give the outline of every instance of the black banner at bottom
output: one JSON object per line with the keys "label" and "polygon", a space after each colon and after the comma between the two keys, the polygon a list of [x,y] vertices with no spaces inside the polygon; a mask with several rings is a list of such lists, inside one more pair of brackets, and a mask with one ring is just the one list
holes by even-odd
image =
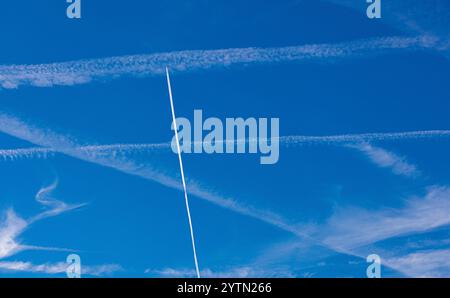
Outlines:
{"label": "black banner at bottom", "polygon": [[164,295],[183,297],[224,297],[228,296],[277,297],[300,297],[311,293],[318,294],[326,293],[351,295],[380,294],[402,294],[409,292],[429,294],[437,290],[445,292],[450,291],[450,279],[289,279],[282,278],[244,279],[218,279],[214,278],[208,279],[163,279],[159,278],[149,279],[119,279],[0,279],[0,289],[5,290],[12,290],[16,294],[22,291],[63,295],[69,294],[83,294],[93,292],[111,292],[128,296],[135,293],[150,297]]}

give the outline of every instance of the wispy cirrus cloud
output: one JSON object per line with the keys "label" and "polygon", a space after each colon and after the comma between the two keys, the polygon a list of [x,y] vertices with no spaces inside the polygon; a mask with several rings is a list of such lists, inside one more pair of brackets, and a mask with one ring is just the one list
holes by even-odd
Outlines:
{"label": "wispy cirrus cloud", "polygon": [[86,204],[82,204],[70,205],[50,197],[49,196],[52,190],[56,188],[57,183],[56,182],[49,186],[43,188],[36,194],[36,201],[48,208],[46,210],[28,219],[25,219],[16,214],[16,212],[12,209],[8,209],[5,213],[4,217],[0,222],[0,259],[6,258],[25,250],[38,250],[61,251],[74,251],[70,249],[35,246],[22,244],[18,239],[22,233],[32,225],[32,224],[45,218],[52,217],[68,211],[80,208]]}
{"label": "wispy cirrus cloud", "polygon": [[416,166],[408,162],[405,157],[401,157],[394,153],[379,147],[374,146],[368,143],[359,143],[357,144],[351,144],[347,145],[347,147],[356,149],[361,152],[368,157],[369,160],[379,167],[383,168],[387,168],[391,169],[394,174],[399,175],[410,177],[417,177],[420,173]]}
{"label": "wispy cirrus cloud", "polygon": [[[429,238],[430,233],[441,233],[450,227],[450,186],[432,186],[427,189],[424,195],[406,198],[402,208],[383,208],[372,210],[353,207],[341,207],[323,224],[310,228],[310,235],[326,245],[322,247],[333,247],[334,251],[329,251],[314,247],[297,239],[275,245],[257,259],[256,264],[286,264],[288,269],[307,269],[310,272],[319,271],[322,263],[318,261],[337,255],[333,252],[339,252],[343,256],[361,258],[365,265],[365,258],[370,254],[377,253],[381,258],[382,265],[393,270],[402,276],[413,277],[450,277],[449,246],[449,239],[433,240],[433,237]],[[306,264],[299,265],[303,260],[307,260]],[[297,264],[294,268],[291,264]],[[295,270],[291,272],[299,273]]]}
{"label": "wispy cirrus cloud", "polygon": [[368,245],[387,239],[404,235],[419,233],[432,230],[450,224],[450,187],[442,186],[430,186],[423,196],[417,196],[406,199],[403,208],[394,209],[392,208],[387,208],[375,210],[369,210],[353,207],[337,209],[334,215],[330,217],[326,224],[318,228],[318,232],[316,236],[329,246],[346,251],[355,251],[360,247]]}
{"label": "wispy cirrus cloud", "polygon": [[123,76],[142,76],[163,75],[165,67],[169,65],[172,72],[183,72],[205,70],[216,68],[225,68],[235,65],[278,63],[305,61],[334,62],[340,59],[378,55],[393,51],[404,50],[416,50],[431,49],[436,50],[439,43],[435,36],[425,35],[410,37],[396,36],[375,38],[331,44],[314,44],[277,48],[243,48],[212,50],[206,50],[184,51],[93,59],[46,64],[26,65],[0,65],[0,86],[6,89],[16,88],[22,85],[29,85],[39,87],[63,86],[84,84],[94,80],[116,78]]}
{"label": "wispy cirrus cloud", "polygon": [[[12,209],[8,209],[5,213],[4,217],[0,222],[0,271],[7,271],[31,273],[56,274],[61,273],[65,273],[69,264],[63,262],[40,264],[34,264],[30,262],[18,261],[3,261],[3,259],[9,258],[25,250],[37,250],[71,252],[76,252],[72,249],[49,247],[23,244],[20,238],[24,231],[31,227],[35,223],[46,218],[53,217],[72,210],[79,209],[87,204],[68,204],[56,199],[51,196],[52,191],[57,188],[57,180],[53,183],[40,189],[37,193],[35,198],[37,202],[47,208],[44,211],[27,219],[22,218]],[[82,274],[95,276],[99,276],[111,274],[122,269],[118,264],[104,264],[95,266],[87,265],[81,266]]]}
{"label": "wispy cirrus cloud", "polygon": [[51,197],[51,193],[57,188],[58,182],[55,180],[53,183],[45,187],[41,188],[38,192],[35,197],[36,201],[47,208],[47,210],[36,215],[28,220],[30,224],[37,221],[45,218],[50,217],[56,216],[62,213],[71,211],[72,210],[78,209],[87,205],[86,203],[79,204],[75,204],[71,205],[64,202]]}

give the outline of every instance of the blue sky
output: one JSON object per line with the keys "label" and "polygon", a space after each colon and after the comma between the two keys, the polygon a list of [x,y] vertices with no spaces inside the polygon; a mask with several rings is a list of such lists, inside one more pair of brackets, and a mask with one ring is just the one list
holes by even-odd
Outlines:
{"label": "blue sky", "polygon": [[177,116],[192,119],[194,109],[202,109],[205,117],[279,117],[281,136],[295,136],[288,142],[281,142],[279,163],[261,166],[258,154],[183,154],[200,268],[203,276],[262,277],[366,277],[366,256],[375,253],[382,257],[382,277],[450,276],[450,175],[449,64],[450,11],[448,1],[383,1],[383,19],[371,20],[365,16],[366,1],[185,1],[128,1],[122,4],[104,0],[82,1],[82,20],[67,19],[65,1],[47,1],[6,1],[1,10],[2,45],[0,53],[0,277],[65,277],[65,257],[74,251],[82,258],[83,276],[142,277],[195,276],[190,239],[177,156],[169,150],[81,149],[85,146],[120,144],[149,144],[170,142],[173,135],[164,66],[170,66]]}

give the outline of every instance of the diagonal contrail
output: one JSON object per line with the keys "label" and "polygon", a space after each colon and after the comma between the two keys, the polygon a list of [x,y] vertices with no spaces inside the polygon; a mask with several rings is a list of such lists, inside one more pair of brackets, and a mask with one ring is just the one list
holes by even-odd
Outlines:
{"label": "diagonal contrail", "polygon": [[385,54],[387,52],[402,50],[419,50],[428,49],[439,50],[440,40],[434,36],[424,34],[411,37],[400,36],[382,37],[337,43],[323,44],[311,44],[274,48],[239,48],[212,50],[196,50],[113,57],[63,62],[58,63],[27,65],[0,65],[0,88],[16,88],[22,85],[28,85],[40,87],[44,87],[85,84],[93,80],[110,79],[126,76],[142,76],[163,75],[165,66],[171,65],[171,72],[183,72],[205,70],[216,68],[225,68],[235,65],[241,65],[294,62],[299,61],[307,61],[330,62],[351,57],[362,57]]}
{"label": "diagonal contrail", "polygon": [[173,129],[175,133],[175,136],[180,169],[181,174],[184,193],[185,202],[189,225],[194,259],[197,276],[200,279],[200,273],[199,269],[197,256],[196,251],[195,240],[193,226],[190,211],[189,202],[187,192],[185,179],[182,159],[181,152],[178,135],[178,128],[176,120],[175,111],[173,101],[172,91],[170,79],[169,72],[168,68],[166,66],[166,74],[170,103],[172,117],[173,123]]}

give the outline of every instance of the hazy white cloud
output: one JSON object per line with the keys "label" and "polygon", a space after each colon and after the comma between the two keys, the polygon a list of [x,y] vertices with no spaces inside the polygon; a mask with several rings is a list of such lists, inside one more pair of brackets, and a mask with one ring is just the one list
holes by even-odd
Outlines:
{"label": "hazy white cloud", "polygon": [[403,157],[399,156],[392,152],[386,150],[382,148],[374,146],[368,143],[360,143],[356,144],[350,144],[346,147],[354,148],[358,150],[367,156],[369,160],[379,167],[383,168],[387,168],[391,169],[394,174],[410,177],[415,177],[419,175],[419,172],[416,166],[410,163]]}
{"label": "hazy white cloud", "polygon": [[[38,264],[34,264],[30,262],[16,261],[0,261],[0,270],[14,271],[17,272],[37,273],[52,274],[56,274],[65,273],[67,268],[68,268],[69,264],[62,262],[54,263]],[[107,275],[123,270],[122,267],[116,264],[106,264],[102,265],[96,265],[92,266],[88,265],[81,265],[81,274],[83,275],[100,276]]]}
{"label": "hazy white cloud", "polygon": [[[259,268],[256,266],[243,266],[241,267],[235,267],[217,271],[208,268],[201,270],[200,274],[202,278],[239,278],[262,277],[295,277],[293,273],[287,269],[271,268]],[[183,269],[165,268],[160,270],[147,269],[145,272],[151,276],[161,277],[176,278],[192,278],[197,276],[195,270],[189,269]]]}
{"label": "hazy white cloud", "polygon": [[277,48],[244,48],[213,50],[205,50],[185,51],[128,56],[114,57],[46,64],[28,65],[6,65],[0,66],[0,86],[7,89],[16,88],[22,85],[30,85],[40,87],[48,87],[56,85],[72,85],[83,84],[97,79],[110,78],[117,78],[125,75],[144,76],[164,74],[165,67],[169,66],[172,72],[182,72],[204,70],[215,68],[224,68],[234,65],[243,65],[267,63],[277,63],[301,61],[334,61],[342,58],[384,54],[386,51],[424,49],[432,49],[436,47],[437,41],[434,37],[427,35],[412,37],[383,37],[332,44],[316,44]]}
{"label": "hazy white cloud", "polygon": [[4,217],[0,222],[0,259],[10,256],[24,249],[24,247],[18,243],[16,238],[27,228],[28,224],[25,220],[21,218],[11,209],[8,209]]}
{"label": "hazy white cloud", "polygon": [[393,257],[383,258],[383,263],[388,266],[410,277],[425,277],[446,278],[450,277],[450,249],[437,249],[431,250],[419,251]]}

